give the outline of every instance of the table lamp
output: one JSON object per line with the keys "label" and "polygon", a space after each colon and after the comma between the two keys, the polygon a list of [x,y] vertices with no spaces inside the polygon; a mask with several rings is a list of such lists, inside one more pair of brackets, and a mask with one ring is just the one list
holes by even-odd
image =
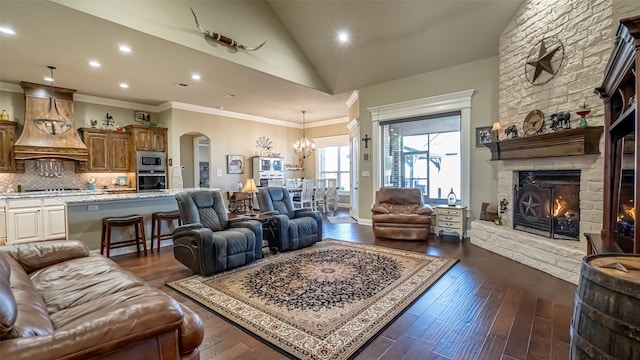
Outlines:
{"label": "table lamp", "polygon": [[499,133],[502,129],[501,124],[498,122],[494,122],[492,127],[491,131],[494,135],[494,141],[499,141]]}
{"label": "table lamp", "polygon": [[242,188],[241,192],[250,194],[250,199],[249,210],[248,215],[255,215],[255,214],[253,210],[253,194],[258,192],[255,182],[253,178],[248,178],[245,183],[244,187]]}

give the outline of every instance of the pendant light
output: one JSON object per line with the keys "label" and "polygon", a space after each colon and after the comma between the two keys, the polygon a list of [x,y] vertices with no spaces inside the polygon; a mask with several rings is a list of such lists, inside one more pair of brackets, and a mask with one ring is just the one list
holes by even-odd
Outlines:
{"label": "pendant light", "polygon": [[73,127],[73,122],[66,117],[58,108],[55,96],[53,70],[57,69],[53,66],[48,66],[51,73],[51,93],[49,99],[48,109],[46,110],[34,120],[36,127],[42,131],[51,135],[58,135],[63,134],[68,131]]}
{"label": "pendant light", "polygon": [[314,151],[316,146],[314,142],[306,137],[305,132],[305,115],[306,111],[302,110],[303,120],[303,131],[302,138],[296,142],[293,146],[295,152],[300,158],[305,159]]}

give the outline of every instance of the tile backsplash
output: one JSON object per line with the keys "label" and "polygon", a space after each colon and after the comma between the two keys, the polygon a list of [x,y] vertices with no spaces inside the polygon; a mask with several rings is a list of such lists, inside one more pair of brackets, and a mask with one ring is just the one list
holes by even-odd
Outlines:
{"label": "tile backsplash", "polygon": [[75,188],[86,190],[89,188],[89,179],[92,178],[96,179],[96,189],[111,188],[116,188],[119,186],[114,183],[117,177],[122,176],[127,176],[131,184],[135,173],[75,173],[75,161],[63,161],[63,174],[59,177],[39,175],[38,164],[38,160],[27,160],[25,163],[25,173],[0,173],[0,182],[1,192],[6,192],[11,187],[13,191],[17,191],[18,184],[22,186],[23,191],[32,190]]}

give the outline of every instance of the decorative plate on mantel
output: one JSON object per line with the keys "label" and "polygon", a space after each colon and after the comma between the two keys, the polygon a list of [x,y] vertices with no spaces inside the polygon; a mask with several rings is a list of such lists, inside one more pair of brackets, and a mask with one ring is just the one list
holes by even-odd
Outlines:
{"label": "decorative plate on mantel", "polygon": [[542,128],[544,124],[544,114],[539,110],[532,110],[526,117],[523,123],[523,131],[526,136],[533,135],[537,133],[541,132]]}

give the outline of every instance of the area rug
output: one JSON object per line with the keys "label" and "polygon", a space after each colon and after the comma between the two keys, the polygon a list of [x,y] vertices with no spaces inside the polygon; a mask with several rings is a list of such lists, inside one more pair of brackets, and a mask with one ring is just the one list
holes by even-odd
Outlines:
{"label": "area rug", "polygon": [[210,277],[194,276],[166,284],[174,289],[191,298],[289,356],[302,359],[325,360],[347,359],[370,341],[424,292],[457,261],[418,253],[328,239],[303,249],[274,255],[237,269]]}
{"label": "area rug", "polygon": [[331,223],[336,224],[337,224],[358,223],[350,216],[327,216],[327,218]]}

